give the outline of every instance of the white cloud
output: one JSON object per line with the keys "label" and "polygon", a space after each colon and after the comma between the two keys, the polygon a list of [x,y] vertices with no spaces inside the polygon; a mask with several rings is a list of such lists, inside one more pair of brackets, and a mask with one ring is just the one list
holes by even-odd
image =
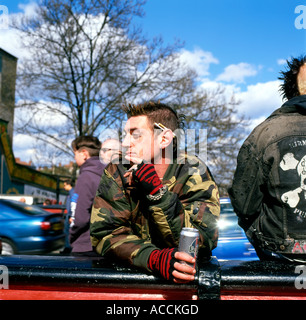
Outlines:
{"label": "white cloud", "polygon": [[243,83],[245,82],[245,78],[257,75],[258,71],[256,67],[252,65],[247,63],[242,62],[238,64],[232,64],[230,65],[225,68],[223,73],[219,75],[216,79],[216,81],[223,81],[228,82]]}
{"label": "white cloud", "polygon": [[36,152],[35,150],[36,140],[30,136],[29,135],[21,134],[14,134],[13,144],[14,154],[15,158],[19,158],[23,161],[26,161],[33,160],[34,157]]}
{"label": "white cloud", "polygon": [[249,132],[268,117],[273,112],[280,107],[283,103],[282,99],[278,90],[279,90],[280,81],[271,81],[247,86],[244,91],[236,84],[226,84],[215,81],[206,81],[201,84],[200,88],[209,91],[215,91],[222,87],[225,100],[228,101],[234,96],[235,100],[241,102],[236,107],[239,115],[243,115],[251,121],[247,131]]}
{"label": "white cloud", "polygon": [[242,103],[236,108],[242,113],[254,120],[269,116],[273,111],[280,107],[283,103],[282,99],[280,95],[279,90],[280,81],[271,81],[264,83],[258,83],[254,85],[247,86],[247,90],[243,92],[239,92],[235,95]]}
{"label": "white cloud", "polygon": [[0,48],[6,51],[20,59],[24,58],[29,56],[28,50],[22,47],[22,43],[21,38],[22,37],[18,31],[10,26],[14,20],[19,21],[23,17],[31,17],[34,15],[35,9],[39,5],[33,1],[27,4],[19,4],[19,7],[23,12],[18,13],[9,15],[9,28],[0,30]]}
{"label": "white cloud", "polygon": [[286,59],[278,59],[277,62],[278,65],[285,65],[287,61]]}
{"label": "white cloud", "polygon": [[26,54],[25,50],[22,49],[20,40],[18,34],[19,33],[15,30],[10,28],[11,29],[6,29],[0,30],[1,34],[0,39],[0,48],[20,59],[23,55],[27,55]]}
{"label": "white cloud", "polygon": [[211,64],[218,64],[219,62],[217,58],[215,58],[211,52],[205,51],[199,48],[195,48],[194,51],[189,51],[185,49],[181,49],[181,61],[186,64],[190,67],[197,71],[198,75],[201,77],[205,77],[209,75],[209,68]]}
{"label": "white cloud", "polygon": [[36,124],[34,123],[38,123],[42,126],[55,128],[59,129],[67,125],[67,117],[70,116],[70,111],[68,107],[62,104],[50,102],[47,102],[42,100],[35,104],[30,103],[28,106],[26,101],[20,100],[17,103],[17,109],[16,109],[14,121],[16,125],[20,124],[24,124],[26,122]]}
{"label": "white cloud", "polygon": [[21,13],[27,17],[32,17],[36,14],[36,10],[38,6],[38,3],[34,1],[29,2],[31,3],[23,4],[21,3],[17,6],[25,13]]}
{"label": "white cloud", "polygon": [[226,85],[223,83],[215,81],[205,81],[198,87],[201,89],[203,89],[209,91],[215,91],[221,88],[225,91],[223,93],[226,98],[226,100],[230,100],[234,93],[240,92],[240,88],[238,87],[234,84],[226,84]]}

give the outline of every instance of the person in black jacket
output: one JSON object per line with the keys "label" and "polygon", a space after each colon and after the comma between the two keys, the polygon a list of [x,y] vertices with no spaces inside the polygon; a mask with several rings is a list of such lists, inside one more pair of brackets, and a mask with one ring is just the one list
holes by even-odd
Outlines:
{"label": "person in black jacket", "polygon": [[288,69],[281,73],[283,82],[281,89],[283,95],[288,101],[270,115],[264,122],[257,126],[243,144],[240,150],[237,160],[237,166],[232,186],[228,191],[235,211],[239,219],[239,225],[244,229],[249,240],[253,244],[260,259],[271,260],[277,259],[306,262],[306,115],[306,57],[300,57],[288,61]]}
{"label": "person in black jacket", "polygon": [[90,228],[90,219],[93,202],[105,165],[100,161],[99,156],[101,146],[101,142],[96,137],[88,136],[81,136],[72,141],[72,146],[75,156],[76,163],[80,168],[80,172],[75,186],[74,193],[71,198],[71,205],[72,215],[70,229],[70,237],[69,237],[73,255],[83,255],[87,256],[96,255],[91,244],[89,226]]}

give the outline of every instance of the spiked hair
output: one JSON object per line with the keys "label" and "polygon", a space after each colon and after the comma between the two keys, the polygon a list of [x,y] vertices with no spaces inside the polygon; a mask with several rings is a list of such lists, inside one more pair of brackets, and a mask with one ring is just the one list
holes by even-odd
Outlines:
{"label": "spiked hair", "polygon": [[280,72],[281,76],[281,77],[278,78],[283,81],[283,83],[280,87],[280,91],[283,97],[283,98],[287,98],[289,100],[292,98],[300,95],[299,86],[297,79],[301,66],[303,66],[306,62],[306,56],[301,56],[298,58],[291,58],[291,61],[287,60],[287,65],[288,69]]}
{"label": "spiked hair", "polygon": [[153,102],[151,101],[136,105],[132,104],[124,105],[123,108],[124,112],[126,113],[128,118],[136,116],[146,115],[153,129],[155,122],[163,124],[166,127],[174,131],[177,129],[182,127],[182,117],[178,115],[174,109],[167,105],[158,101],[159,102]]}
{"label": "spiked hair", "polygon": [[[161,101],[155,102],[150,101],[142,104],[135,105],[131,104],[125,105],[123,106],[123,110],[127,115],[128,118],[136,116],[140,116],[145,115],[151,125],[152,130],[154,130],[154,123],[158,123],[170,129],[174,132],[177,129],[184,128],[184,122],[183,124],[184,116],[182,115],[178,115],[174,109],[169,106],[165,104],[160,102]],[[176,135],[173,139],[173,146],[174,156],[177,151],[178,141],[180,137],[179,133],[176,133]]]}

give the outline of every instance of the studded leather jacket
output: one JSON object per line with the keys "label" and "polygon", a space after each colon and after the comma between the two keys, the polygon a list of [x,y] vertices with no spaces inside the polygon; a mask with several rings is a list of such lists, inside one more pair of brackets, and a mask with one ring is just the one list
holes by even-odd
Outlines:
{"label": "studded leather jacket", "polygon": [[239,224],[245,231],[247,236],[255,247],[287,257],[295,259],[304,258],[306,253],[306,94],[292,99],[288,101],[257,127],[253,131],[241,147],[237,160],[237,167],[232,185],[229,192],[234,209],[239,218]]}

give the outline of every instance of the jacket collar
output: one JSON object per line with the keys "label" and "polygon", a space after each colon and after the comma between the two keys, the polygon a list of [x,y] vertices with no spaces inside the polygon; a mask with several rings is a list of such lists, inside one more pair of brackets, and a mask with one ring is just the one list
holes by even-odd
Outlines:
{"label": "jacket collar", "polygon": [[90,171],[96,174],[100,174],[100,170],[101,171],[105,168],[105,164],[102,164],[100,160],[99,161],[99,156],[93,156],[91,157],[85,161],[85,162],[80,168],[80,173],[84,171]]}
{"label": "jacket collar", "polygon": [[293,98],[287,101],[278,109],[271,114],[271,116],[288,113],[299,113],[305,115],[306,115],[306,95],[302,95]]}

